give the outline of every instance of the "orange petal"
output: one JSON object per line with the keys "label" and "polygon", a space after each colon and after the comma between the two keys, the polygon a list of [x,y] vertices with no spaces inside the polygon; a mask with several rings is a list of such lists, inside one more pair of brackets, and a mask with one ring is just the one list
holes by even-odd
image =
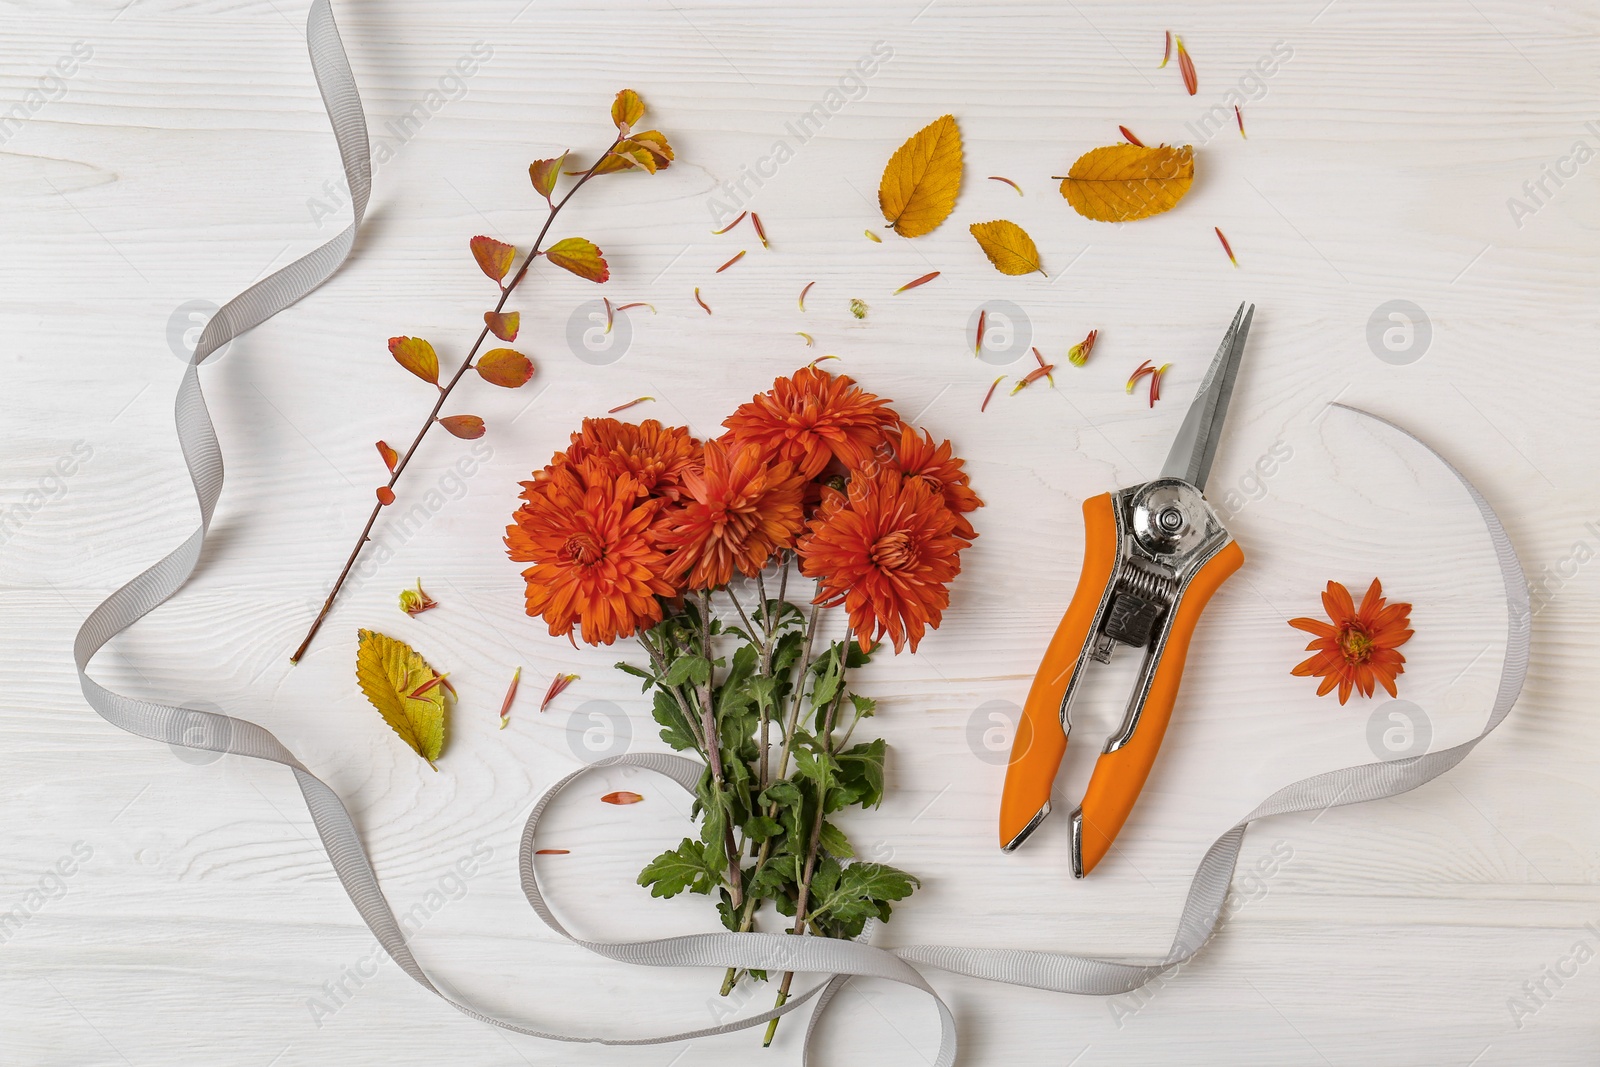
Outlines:
{"label": "orange petal", "polygon": [[1323,602],[1329,618],[1336,621],[1350,618],[1355,612],[1354,602],[1349,592],[1341,583],[1330,581],[1322,597]]}
{"label": "orange petal", "polygon": [[1303,617],[1288,620],[1290,626],[1321,637],[1332,638],[1338,634],[1335,627],[1324,621]]}

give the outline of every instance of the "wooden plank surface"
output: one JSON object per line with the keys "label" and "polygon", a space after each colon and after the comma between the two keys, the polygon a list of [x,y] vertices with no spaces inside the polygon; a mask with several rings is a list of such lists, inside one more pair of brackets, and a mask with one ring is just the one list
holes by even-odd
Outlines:
{"label": "wooden plank surface", "polygon": [[[185,591],[99,657],[98,677],[127,693],[221,709],[267,726],[345,798],[396,908],[425,908],[416,951],[446,986],[488,1008],[556,1028],[622,1037],[707,1025],[723,1010],[714,973],[626,969],[562,944],[529,913],[515,880],[515,844],[527,810],[614,711],[631,723],[633,750],[660,748],[639,699],[606,650],[574,650],[522,614],[519,581],[499,542],[518,487],[582,417],[648,393],[647,414],[710,432],[739,400],[822,352],[959,448],[986,503],[944,626],[918,653],[868,669],[892,752],[889,800],[848,827],[869,852],[921,875],[925,886],[881,934],[884,944],[951,943],[1138,955],[1165,951],[1195,865],[1215,836],[1282,783],[1374,756],[1369,734],[1392,726],[1386,701],[1320,702],[1288,672],[1300,645],[1283,620],[1313,610],[1324,580],[1383,581],[1416,609],[1403,693],[1439,748],[1477,733],[1505,645],[1493,559],[1464,495],[1435,467],[1325,404],[1337,398],[1401,421],[1450,456],[1499,508],[1535,588],[1534,660],[1522,701],[1502,729],[1448,777],[1395,800],[1264,822],[1249,834],[1235,908],[1198,959],[1141,994],[1104,1001],[931,976],[958,1014],[967,1064],[1591,1064],[1600,1034],[1600,865],[1595,456],[1600,214],[1588,152],[1600,151],[1594,3],[1279,1],[1224,5],[1064,3],[705,4],[359,0],[335,5],[381,159],[369,219],[350,264],[314,296],[236,342],[202,375],[230,477],[203,567]],[[196,517],[170,422],[184,336],[212,306],[331,236],[347,220],[337,155],[305,57],[299,0],[0,5],[8,52],[0,73],[0,156],[0,532],[0,734],[5,740],[0,906],[27,914],[0,935],[0,1064],[735,1064],[763,1055],[753,1034],[641,1050],[540,1044],[456,1016],[384,962],[331,874],[290,775],[230,757],[207,763],[116,732],[85,707],[70,667],[74,629],[100,598],[186,537]],[[1112,860],[1072,884],[1059,823],[1009,858],[992,841],[1007,725],[1077,575],[1082,498],[1153,474],[1231,310],[1243,298],[1261,309],[1214,479],[1249,561],[1202,626],[1166,753]],[[492,427],[478,448],[430,440],[400,495],[429,502],[424,522],[387,535],[305,664],[285,662],[364,517],[378,473],[370,442],[408,435],[428,396],[391,366],[384,338],[419,333],[458,357],[486,294],[464,243],[479,231],[526,243],[543,216],[523,177],[533,157],[604,146],[610,95],[636,86],[679,153],[670,171],[586,188],[558,224],[607,250],[613,301],[650,301],[617,349],[584,343],[586,283],[542,274],[518,303],[539,376],[526,392],[462,396]],[[687,805],[646,774],[603,773],[550,813],[550,890],[565,920],[590,937],[647,937],[709,928],[704,900],[653,901],[632,882],[641,863],[684,830]],[[1113,228],[1077,218],[1049,180],[1123,123],[1149,142],[1196,143],[1200,180],[1176,212]],[[389,737],[351,682],[355,627],[394,632],[449,669],[464,695],[438,775]],[[962,124],[968,175],[954,217],[926,239],[872,243],[878,170],[902,139],[946,111]],[[936,1045],[929,1005],[900,988],[858,982],[821,1028],[821,1061],[921,1065]],[[1047,357],[1099,327],[1091,364],[978,412],[988,382],[1025,364],[973,360],[969,320],[996,299],[1014,303]],[[1003,278],[981,258],[966,225],[1004,216],[1037,239],[1049,277]],[[1079,791],[1130,674],[1120,663],[1086,695],[1062,789]],[[557,670],[584,677],[542,716],[526,698],[503,733],[493,714],[515,664],[535,695]],[[710,233],[719,204],[760,210],[773,248]],[[1196,98],[1158,63],[1164,29],[1182,32],[1200,71]],[[1154,411],[1120,386],[1143,358],[1174,364]],[[393,600],[419,574],[444,607],[408,621]],[[789,1020],[768,1060],[798,1063],[801,1024]],[[1397,299],[1426,317],[1382,346]],[[593,796],[626,785],[648,802],[602,811]],[[828,120],[802,137],[793,125],[820,103]],[[895,287],[933,269],[939,281],[897,297]],[[1241,262],[1231,269],[1211,228],[1225,230]]]}

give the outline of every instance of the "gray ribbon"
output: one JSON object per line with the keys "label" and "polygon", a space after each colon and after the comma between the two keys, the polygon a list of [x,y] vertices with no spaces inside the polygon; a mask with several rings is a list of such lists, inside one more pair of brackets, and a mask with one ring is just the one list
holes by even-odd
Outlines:
{"label": "gray ribbon", "polygon": [[[128,732],[172,745],[234,754],[283,764],[293,771],[331,864],[362,918],[385,950],[417,983],[469,1017],[515,1032],[560,1041],[628,1045],[683,1041],[753,1027],[817,999],[806,1034],[806,1059],[821,1011],[852,976],[896,981],[927,993],[938,1011],[941,1035],[936,1067],[952,1067],[958,1049],[954,1021],[949,1009],[913,963],[995,981],[1063,992],[1104,995],[1127,992],[1195,954],[1216,929],[1248,824],[1262,817],[1369,801],[1411,790],[1456,765],[1505,718],[1521,689],[1527,668],[1530,628],[1528,592],[1519,562],[1494,511],[1461,473],[1428,448],[1458,478],[1480,511],[1502,571],[1507,601],[1508,633],[1500,686],[1486,723],[1478,737],[1440,752],[1326,772],[1279,789],[1215,842],[1197,870],[1169,952],[1159,960],[1135,963],[1045,951],[916,946],[887,950],[869,945],[870,927],[858,941],[758,933],[717,933],[631,942],[596,942],[577,937],[560,925],[540,890],[534,863],[537,823],[553,798],[580,776],[605,766],[626,765],[657,771],[691,792],[702,768],[693,760],[669,754],[636,754],[600,761],[557,782],[535,805],[524,830],[519,862],[523,890],[537,915],[561,936],[608,959],[655,967],[738,967],[831,975],[778,1009],[723,1024],[661,1036],[624,1038],[561,1034],[485,1014],[440,992],[414,958],[343,802],[267,730],[243,719],[127,697],[104,688],[87,674],[88,665],[101,647],[181,589],[201,558],[205,537],[223,485],[222,454],[199,387],[198,366],[220,346],[291,305],[323,283],[349,256],[371,189],[370,151],[361,101],[327,0],[313,0],[306,26],[311,62],[339,147],[355,213],[351,225],[324,245],[255,284],[220,309],[204,329],[176,394],[175,426],[201,512],[201,524],[179,547],[109,596],[82,624],[74,644],[75,662],[85,699],[106,721]],[[1415,441],[1407,431],[1375,416],[1349,408]],[[196,715],[206,728],[196,738]]]}

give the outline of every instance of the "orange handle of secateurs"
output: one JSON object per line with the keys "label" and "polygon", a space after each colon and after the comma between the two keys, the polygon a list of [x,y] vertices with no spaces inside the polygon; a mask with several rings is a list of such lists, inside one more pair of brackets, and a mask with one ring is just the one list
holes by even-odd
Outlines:
{"label": "orange handle of secateurs", "polygon": [[1081,863],[1077,870],[1086,875],[1104,857],[1130,813],[1154,763],[1173,711],[1191,638],[1202,613],[1213,594],[1243,563],[1243,552],[1237,542],[1230,542],[1195,573],[1175,606],[1171,629],[1132,738],[1122,748],[1099,756],[1082,802]]}
{"label": "orange handle of secateurs", "polygon": [[1089,641],[1093,621],[1115,567],[1117,552],[1117,529],[1111,494],[1102,494],[1084,501],[1085,550],[1078,586],[1069,607],[1050,642],[1029,693],[1016,732],[1001,801],[999,836],[1002,847],[1010,846],[1049,802],[1053,784],[1068,742],[1060,721],[1060,704],[1077,663]]}

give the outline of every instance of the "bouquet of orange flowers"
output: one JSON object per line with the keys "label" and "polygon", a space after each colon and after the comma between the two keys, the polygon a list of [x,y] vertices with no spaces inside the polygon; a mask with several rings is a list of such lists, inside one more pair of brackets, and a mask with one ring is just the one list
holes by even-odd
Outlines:
{"label": "bouquet of orange flowers", "polygon": [[[653,690],[653,711],[663,739],[676,750],[696,752],[707,763],[694,806],[701,833],[654,859],[638,878],[655,896],[715,892],[722,921],[732,931],[751,931],[765,900],[790,919],[792,932],[851,938],[915,889],[916,879],[885,864],[862,862],[831,817],[848,806],[882,802],[885,741],[855,739],[858,724],[874,712],[875,701],[852,690],[847,671],[866,662],[885,637],[899,653],[939,625],[963,551],[977,537],[966,515],[982,505],[951,446],[902,421],[887,401],[813,364],[781,379],[726,418],[721,438],[701,442],[682,427],[586,418],[568,447],[528,481],[506,538],[511,559],[526,563],[526,613],[544,618],[551,634],[598,645],[634,636],[648,653],[647,665],[617,664]],[[820,642],[824,610],[840,605],[848,618],[842,638]],[[813,582],[805,607],[789,601],[791,583]],[[731,969],[722,989],[726,996],[740,976]],[[777,993],[783,1004],[791,975]]]}

